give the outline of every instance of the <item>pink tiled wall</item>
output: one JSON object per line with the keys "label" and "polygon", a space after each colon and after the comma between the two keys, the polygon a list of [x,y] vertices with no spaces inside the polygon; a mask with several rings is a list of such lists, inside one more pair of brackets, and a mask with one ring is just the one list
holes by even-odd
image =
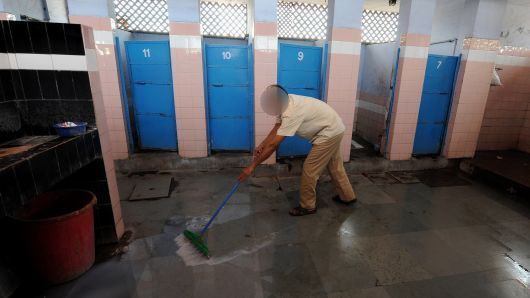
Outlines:
{"label": "pink tiled wall", "polygon": [[14,20],[15,18],[15,16],[9,13],[4,12],[0,12],[0,20]]}
{"label": "pink tiled wall", "polygon": [[69,18],[71,23],[78,23],[89,27],[93,30],[90,34],[91,43],[94,47],[95,58],[97,65],[98,79],[101,86],[101,99],[104,104],[105,115],[111,139],[111,153],[113,159],[124,159],[128,158],[128,150],[126,134],[118,75],[113,34],[111,24],[112,20],[108,18],[88,16],[70,16]]}
{"label": "pink tiled wall", "polygon": [[[254,104],[255,110],[255,143],[260,144],[270,131],[275,123],[275,117],[266,114],[262,109],[260,103],[260,96],[267,86],[277,83],[277,24],[272,22],[255,22],[254,68],[254,86],[255,100]],[[270,164],[275,163],[275,155],[273,154],[265,163]]]}
{"label": "pink tiled wall", "polygon": [[326,101],[341,117],[346,127],[343,140],[341,144],[342,157],[344,161],[349,161],[352,135],[353,131],[355,108],[360,59],[360,50],[361,30],[353,28],[333,28],[331,32],[329,48],[329,64],[328,72]]}
{"label": "pink tiled wall", "polygon": [[496,67],[499,68],[498,73],[503,86],[491,86],[489,91],[483,120],[478,141],[478,145],[477,150],[497,150],[514,149],[518,147],[530,100],[530,65],[527,65],[530,55],[514,55],[515,53],[508,51],[502,51],[497,57]]}
{"label": "pink tiled wall", "polygon": [[[388,100],[388,96],[381,96],[360,92],[355,118],[356,124],[355,133],[365,140],[373,144],[380,144],[381,138],[384,134],[385,122],[385,114],[373,109],[368,108],[368,105],[372,105],[382,111],[386,108]],[[367,104],[362,104],[364,102]]]}
{"label": "pink tiled wall", "polygon": [[530,102],[527,106],[526,117],[525,115],[525,120],[521,129],[518,146],[517,148],[522,151],[529,153],[530,153]]}
{"label": "pink tiled wall", "polygon": [[[108,69],[109,66],[105,65],[106,57],[98,58],[103,55],[96,54],[98,47],[95,42],[92,28],[82,24],[82,31],[87,59],[87,65],[90,70],[89,75],[90,84],[98,131],[107,180],[116,228],[117,238],[122,237],[124,230],[124,224],[121,212],[121,207],[114,165],[113,146],[113,137],[116,137],[115,131],[117,130],[111,114],[113,110],[104,99],[108,99],[105,89],[107,85],[101,78],[102,70]],[[124,130],[123,126],[119,126]]]}
{"label": "pink tiled wall", "polygon": [[392,160],[405,160],[411,157],[420,105],[427,60],[428,48],[430,41],[430,35],[406,34],[401,37],[401,49],[394,93],[394,100],[389,129],[388,144],[386,145],[387,157]]}
{"label": "pink tiled wall", "polygon": [[478,140],[490,87],[491,78],[493,70],[496,53],[498,49],[498,41],[494,40],[489,40],[470,38],[464,42],[464,47],[463,58],[460,67],[453,99],[447,128],[447,132],[443,151],[443,155],[449,158],[456,158],[473,157],[478,144]]}
{"label": "pink tiled wall", "polygon": [[199,23],[184,23],[170,22],[170,38],[173,84],[176,121],[178,140],[179,154],[183,157],[191,158],[198,157],[205,157],[208,155],[206,121],[203,75],[203,69],[200,27]]}

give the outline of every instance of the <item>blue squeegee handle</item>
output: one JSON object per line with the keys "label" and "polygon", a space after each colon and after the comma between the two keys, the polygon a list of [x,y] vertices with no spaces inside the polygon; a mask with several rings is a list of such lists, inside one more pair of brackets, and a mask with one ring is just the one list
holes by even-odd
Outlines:
{"label": "blue squeegee handle", "polygon": [[238,188],[240,184],[240,183],[239,179],[234,185],[231,190],[220,205],[219,206],[213,215],[208,222],[203,228],[200,233],[201,236],[205,233],[208,228],[219,213],[221,210]]}

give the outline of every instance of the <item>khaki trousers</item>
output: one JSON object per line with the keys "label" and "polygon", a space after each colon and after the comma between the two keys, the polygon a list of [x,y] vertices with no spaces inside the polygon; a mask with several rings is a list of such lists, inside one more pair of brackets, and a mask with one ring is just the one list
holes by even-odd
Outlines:
{"label": "khaki trousers", "polygon": [[355,195],[344,168],[341,155],[340,144],[344,134],[341,134],[330,139],[323,143],[313,145],[311,150],[304,163],[301,179],[300,192],[300,207],[307,209],[312,209],[316,207],[316,188],[317,182],[325,167],[327,167],[333,183],[340,198],[344,201],[350,201],[355,199]]}

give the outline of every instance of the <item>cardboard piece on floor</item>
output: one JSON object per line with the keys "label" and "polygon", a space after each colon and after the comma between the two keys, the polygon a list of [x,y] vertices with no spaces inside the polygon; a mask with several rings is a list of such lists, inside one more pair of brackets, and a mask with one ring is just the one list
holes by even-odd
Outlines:
{"label": "cardboard piece on floor", "polygon": [[401,183],[406,184],[419,183],[421,182],[413,173],[409,172],[389,172],[390,175],[396,179]]}
{"label": "cardboard piece on floor", "polygon": [[136,185],[132,194],[129,199],[130,201],[139,200],[152,199],[165,198],[169,196],[172,179],[172,177],[157,177],[145,181],[141,181]]}
{"label": "cardboard piece on floor", "polygon": [[363,173],[363,175],[370,179],[375,185],[378,185],[395,184],[400,182],[392,176],[387,173]]}

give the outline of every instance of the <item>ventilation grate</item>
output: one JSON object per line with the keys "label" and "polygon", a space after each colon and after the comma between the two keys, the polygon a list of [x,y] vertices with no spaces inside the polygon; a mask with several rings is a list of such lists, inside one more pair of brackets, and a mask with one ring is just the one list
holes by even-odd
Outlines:
{"label": "ventilation grate", "polygon": [[397,34],[399,14],[391,12],[367,10],[364,10],[362,20],[362,42],[369,43],[377,43],[392,42],[397,39]]}
{"label": "ventilation grate", "polygon": [[279,1],[277,14],[278,20],[278,34],[280,38],[303,39],[315,40],[320,39],[325,39],[327,34],[327,29],[328,9],[327,5],[283,1]]}
{"label": "ventilation grate", "polygon": [[129,31],[154,32],[165,33],[169,32],[169,24],[167,0],[114,0],[116,25],[118,29]]}
{"label": "ventilation grate", "polygon": [[229,37],[238,38],[244,38],[247,34],[247,5],[242,3],[229,3],[217,2],[201,1],[200,8],[201,34],[207,36]]}

